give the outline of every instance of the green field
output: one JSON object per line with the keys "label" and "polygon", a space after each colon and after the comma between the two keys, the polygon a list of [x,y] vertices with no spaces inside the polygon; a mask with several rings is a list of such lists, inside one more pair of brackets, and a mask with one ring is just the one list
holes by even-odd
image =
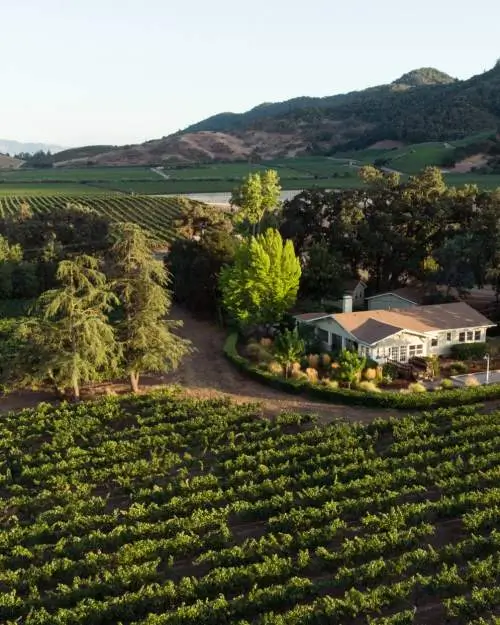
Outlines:
{"label": "green field", "polygon": [[224,400],[183,400],[170,393],[55,407],[45,406],[0,418],[2,532],[0,544],[0,623],[32,625],[323,625],[425,625],[443,623],[459,625],[495,625],[500,608],[500,413],[465,409],[446,410],[362,426],[334,424],[316,428],[307,417],[286,414],[273,421],[262,419],[256,406],[232,406]]}
{"label": "green field", "polygon": [[[123,194],[160,195],[200,193],[231,192],[248,173],[273,168],[278,171],[284,190],[306,189],[314,187],[335,189],[358,188],[363,185],[357,175],[358,168],[382,158],[389,159],[386,166],[401,172],[405,176],[419,173],[427,164],[440,165],[444,156],[451,151],[449,144],[435,142],[411,145],[395,150],[370,149],[340,154],[334,157],[305,157],[286,159],[276,159],[257,164],[247,163],[214,163],[189,166],[170,166],[161,170],[162,174],[148,167],[98,167],[0,171],[0,196],[13,195],[74,195]],[[463,175],[453,174],[446,177],[453,185],[473,184],[490,189],[499,186],[499,176],[472,173]],[[478,140],[488,133],[469,137],[467,141]],[[457,146],[466,144],[464,140],[451,145]]]}
{"label": "green field", "polygon": [[128,196],[103,194],[94,196],[90,195],[64,195],[48,196],[44,195],[30,196],[21,195],[17,196],[11,195],[0,197],[0,216],[16,215],[23,204],[27,204],[32,211],[42,214],[56,208],[63,208],[70,204],[75,204],[93,209],[113,221],[120,222],[130,221],[136,223],[149,230],[162,242],[171,240],[173,233],[173,221],[182,209],[179,199],[174,197]]}

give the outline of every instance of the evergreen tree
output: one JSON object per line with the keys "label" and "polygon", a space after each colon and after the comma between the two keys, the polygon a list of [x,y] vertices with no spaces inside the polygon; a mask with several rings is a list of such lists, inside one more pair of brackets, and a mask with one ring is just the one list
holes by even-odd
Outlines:
{"label": "evergreen tree", "polygon": [[166,319],[171,307],[170,294],[167,290],[168,276],[164,263],[154,258],[153,253],[154,244],[150,236],[136,224],[124,223],[117,226],[114,233],[116,239],[111,251],[116,278],[115,285],[123,310],[123,319],[119,325],[119,335],[123,350],[123,356],[126,370],[129,376],[132,392],[138,392],[140,374],[145,371],[164,372],[177,367],[182,357],[190,351],[190,342],[175,335],[171,330],[181,326],[181,322]]}
{"label": "evergreen tree", "polygon": [[295,302],[301,273],[300,263],[296,255],[291,241],[284,242],[277,230],[268,229],[265,233],[245,240],[236,252],[234,263],[222,269],[220,276],[220,285],[224,306],[240,325],[267,324],[279,322],[285,313]]}
{"label": "evergreen tree", "polygon": [[75,401],[80,398],[81,383],[95,381],[102,373],[116,370],[118,359],[118,349],[113,328],[108,321],[108,314],[117,303],[117,298],[111,291],[105,275],[99,270],[99,261],[93,257],[83,255],[71,260],[64,260],[59,263],[56,277],[60,287],[44,292],[38,299],[35,309],[40,315],[21,329],[21,334],[27,339],[28,355],[24,369],[24,381],[33,384],[50,380],[58,389],[71,387]]}

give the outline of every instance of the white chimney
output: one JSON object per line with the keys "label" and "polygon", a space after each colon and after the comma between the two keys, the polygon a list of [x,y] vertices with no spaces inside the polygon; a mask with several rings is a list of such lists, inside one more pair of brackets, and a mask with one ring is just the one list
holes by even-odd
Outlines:
{"label": "white chimney", "polygon": [[344,313],[348,313],[352,312],[353,308],[353,299],[352,295],[344,294],[342,300],[342,312]]}

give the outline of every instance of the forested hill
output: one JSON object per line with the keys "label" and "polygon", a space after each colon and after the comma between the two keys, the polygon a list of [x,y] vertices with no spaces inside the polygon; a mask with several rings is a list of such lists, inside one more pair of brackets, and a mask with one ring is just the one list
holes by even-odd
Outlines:
{"label": "forested hill", "polygon": [[138,145],[118,147],[94,146],[75,153],[64,153],[58,157],[66,160],[59,165],[87,164],[100,165],[152,165],[175,162],[182,163],[268,159],[316,154],[329,156],[343,150],[363,149],[381,141],[396,141],[410,144],[434,141],[445,142],[456,140],[485,131],[495,131],[500,125],[500,63],[492,69],[462,82],[434,68],[423,68],[408,72],[390,84],[323,98],[301,97],[279,103],[264,103],[243,114],[222,113],[209,118],[172,135]]}
{"label": "forested hill", "polygon": [[339,147],[365,147],[376,141],[389,139],[414,143],[428,141],[452,140],[472,133],[497,127],[500,121],[500,67],[498,63],[492,70],[463,81],[457,80],[433,68],[424,68],[407,73],[390,84],[339,95],[321,98],[311,98],[301,97],[283,102],[260,105],[243,114],[223,113],[188,127],[184,132],[214,131],[236,133],[252,130],[287,133],[296,132],[316,147],[325,149]]}

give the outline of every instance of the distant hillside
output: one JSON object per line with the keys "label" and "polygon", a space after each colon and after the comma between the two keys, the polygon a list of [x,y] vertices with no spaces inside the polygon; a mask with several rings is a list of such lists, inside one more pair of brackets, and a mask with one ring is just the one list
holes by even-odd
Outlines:
{"label": "distant hillside", "polygon": [[284,102],[264,103],[242,114],[221,113],[190,126],[182,132],[142,144],[108,150],[91,157],[92,162],[100,165],[157,164],[167,161],[191,162],[215,160],[266,159],[278,156],[319,155],[331,155],[341,151],[363,149],[384,140],[407,144],[454,141],[484,131],[498,128],[500,124],[500,64],[492,69],[462,82],[434,68],[423,68],[406,73],[392,83],[350,93],[319,98],[299,97]]}
{"label": "distant hillside", "polygon": [[62,147],[57,145],[32,142],[21,142],[13,140],[0,139],[0,153],[8,154],[12,156],[23,152],[33,154],[39,151],[48,151],[55,153],[65,149]]}
{"label": "distant hillside", "polygon": [[86,161],[104,152],[108,152],[118,146],[106,145],[94,145],[92,146],[85,146],[83,147],[66,149],[58,152],[53,159],[55,164],[63,164],[69,161],[79,160]]}
{"label": "distant hillside", "polygon": [[22,165],[23,161],[15,158],[0,154],[0,169],[4,170],[7,169],[18,169]]}

